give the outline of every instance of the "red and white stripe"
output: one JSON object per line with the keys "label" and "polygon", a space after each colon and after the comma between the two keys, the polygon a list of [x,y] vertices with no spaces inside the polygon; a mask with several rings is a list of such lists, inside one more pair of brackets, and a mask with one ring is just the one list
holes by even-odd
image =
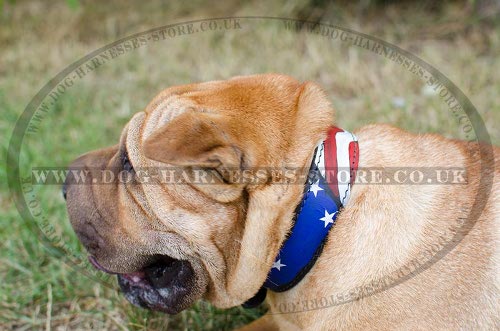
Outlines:
{"label": "red and white stripe", "polygon": [[331,127],[328,133],[327,139],[319,146],[315,161],[319,169],[321,174],[325,179],[334,195],[338,197],[343,206],[349,199],[351,187],[355,179],[355,173],[358,166],[359,152],[357,139],[355,135],[336,127]]}

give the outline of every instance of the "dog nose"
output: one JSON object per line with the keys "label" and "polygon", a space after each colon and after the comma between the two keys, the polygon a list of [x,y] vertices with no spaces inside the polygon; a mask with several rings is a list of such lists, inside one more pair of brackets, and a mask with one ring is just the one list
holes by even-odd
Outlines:
{"label": "dog nose", "polygon": [[66,200],[67,196],[67,178],[63,184],[62,189],[62,194],[64,199]]}

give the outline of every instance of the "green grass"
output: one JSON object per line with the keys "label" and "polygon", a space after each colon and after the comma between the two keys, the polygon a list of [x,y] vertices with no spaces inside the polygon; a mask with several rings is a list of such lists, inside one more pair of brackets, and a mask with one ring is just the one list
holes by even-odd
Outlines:
{"label": "green grass", "polygon": [[[81,153],[116,143],[122,127],[134,113],[143,109],[150,99],[165,87],[189,82],[222,79],[237,75],[274,71],[289,74],[303,80],[315,80],[324,87],[337,110],[337,124],[351,130],[368,123],[379,122],[391,123],[414,132],[437,132],[449,137],[462,137],[458,125],[438,96],[423,93],[423,83],[397,65],[362,49],[328,41],[320,37],[286,31],[277,22],[256,22],[239,31],[196,34],[152,45],[121,57],[101,67],[71,89],[54,107],[42,123],[38,133],[26,139],[21,156],[23,170],[33,166],[64,166]],[[101,285],[64,263],[65,258],[46,248],[31,229],[34,225],[22,219],[10,200],[5,167],[0,167],[0,182],[0,329],[70,329],[149,330],[227,330],[246,323],[261,315],[265,309],[244,310],[240,307],[221,311],[204,302],[173,317],[138,309],[130,305],[115,289]],[[293,16],[313,11],[302,1],[280,2],[267,7],[253,1],[237,4],[205,6],[196,1],[188,5],[136,3],[128,8],[82,1],[77,8],[69,8],[65,2],[49,4],[18,0],[15,4],[5,2],[0,21],[0,126],[3,164],[11,131],[17,118],[41,86],[66,66],[93,50],[126,35],[170,23],[212,16],[245,15]],[[425,6],[407,4],[403,6],[392,5],[387,8],[329,7],[324,20],[383,38],[411,51],[439,69],[461,88],[476,106],[484,120],[495,144],[500,143],[498,128],[500,121],[500,76],[496,73],[500,65],[500,30],[487,15],[475,13],[459,4],[444,5],[440,10],[429,11]],[[70,227],[59,186],[36,187],[45,214],[68,248],[85,255]],[[394,97],[403,97],[406,104],[400,107],[394,105]],[[348,9],[363,15],[354,17]]]}

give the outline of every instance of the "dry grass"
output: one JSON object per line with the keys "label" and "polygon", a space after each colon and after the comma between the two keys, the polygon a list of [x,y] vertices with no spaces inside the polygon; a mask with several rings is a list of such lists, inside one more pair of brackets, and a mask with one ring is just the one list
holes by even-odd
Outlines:
{"label": "dry grass", "polygon": [[[25,142],[22,161],[25,166],[61,166],[85,151],[115,143],[123,125],[132,114],[142,109],[157,92],[169,85],[225,78],[237,75],[272,71],[286,73],[303,80],[315,80],[325,88],[337,110],[337,123],[350,130],[370,122],[388,122],[415,132],[438,132],[451,137],[462,137],[458,125],[439,98],[425,90],[423,83],[401,67],[370,52],[309,34],[285,31],[281,22],[257,21],[243,24],[243,29],[212,33],[201,33],[154,44],[123,56],[103,66],[81,81],[61,99],[43,123],[39,133]],[[0,96],[2,147],[5,151],[10,130],[32,96],[56,73],[89,52],[124,36],[169,23],[216,16],[253,15],[317,18],[382,38],[412,52],[438,68],[463,90],[480,112],[495,143],[499,144],[500,100],[498,93],[500,86],[500,30],[487,10],[476,13],[460,2],[431,8],[407,2],[383,8],[371,7],[322,5],[328,8],[312,8],[302,1],[281,1],[272,4],[254,1],[205,6],[199,1],[183,4],[136,1],[120,7],[114,2],[82,1],[78,9],[73,10],[63,3],[42,3],[31,1],[18,1],[13,5],[5,2],[0,23]],[[207,305],[200,305],[171,318],[132,307],[115,291],[92,281],[65,264],[42,246],[10,203],[4,179],[0,183],[1,232],[0,237],[0,277],[4,280],[0,286],[0,329],[27,329],[84,330],[92,329],[127,330],[194,329],[219,330],[242,324],[258,316],[263,311],[239,309],[221,311]],[[68,224],[64,205],[57,187],[42,187],[37,190],[43,205],[53,224],[68,244],[77,251],[82,250]],[[7,176],[2,166],[0,176]]]}

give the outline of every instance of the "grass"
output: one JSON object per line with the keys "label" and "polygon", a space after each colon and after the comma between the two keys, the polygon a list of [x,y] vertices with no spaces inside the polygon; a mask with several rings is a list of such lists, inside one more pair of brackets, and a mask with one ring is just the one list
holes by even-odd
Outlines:
{"label": "grass", "polygon": [[[438,96],[426,93],[423,83],[397,65],[362,49],[331,42],[308,34],[285,31],[280,23],[262,21],[246,25],[244,29],[179,37],[132,52],[101,67],[83,80],[60,99],[42,123],[37,134],[26,139],[22,152],[22,166],[64,166],[81,153],[117,142],[121,129],[133,113],[141,110],[154,95],[167,86],[199,81],[227,78],[236,75],[275,71],[289,74],[303,80],[315,80],[324,87],[337,110],[337,124],[350,130],[371,122],[386,122],[417,132],[437,132],[450,137],[461,137],[458,125]],[[205,6],[197,1],[186,4],[137,2],[121,7],[112,2],[103,3],[82,1],[73,10],[63,2],[44,4],[32,1],[5,2],[0,21],[0,124],[2,154],[0,160],[3,164],[11,131],[17,118],[41,86],[63,68],[89,52],[126,35],[174,22],[215,16],[252,15],[321,17],[328,22],[378,36],[412,52],[441,70],[468,95],[485,121],[494,144],[500,143],[498,128],[500,121],[500,77],[497,72],[500,65],[500,30],[488,11],[474,12],[469,2],[444,4],[436,8],[405,2],[401,5],[359,7],[321,4],[325,8],[315,9],[303,1],[279,2],[269,4],[253,1]],[[245,310],[239,307],[223,311],[203,303],[172,317],[133,308],[116,290],[97,283],[64,263],[64,258],[47,249],[30,229],[32,225],[22,219],[11,202],[6,182],[7,171],[3,166],[0,170],[0,278],[0,329],[19,329],[196,330],[227,330],[246,323],[261,315],[265,309]],[[84,254],[69,225],[59,186],[45,186],[36,188],[44,211],[57,232],[71,249]]]}

